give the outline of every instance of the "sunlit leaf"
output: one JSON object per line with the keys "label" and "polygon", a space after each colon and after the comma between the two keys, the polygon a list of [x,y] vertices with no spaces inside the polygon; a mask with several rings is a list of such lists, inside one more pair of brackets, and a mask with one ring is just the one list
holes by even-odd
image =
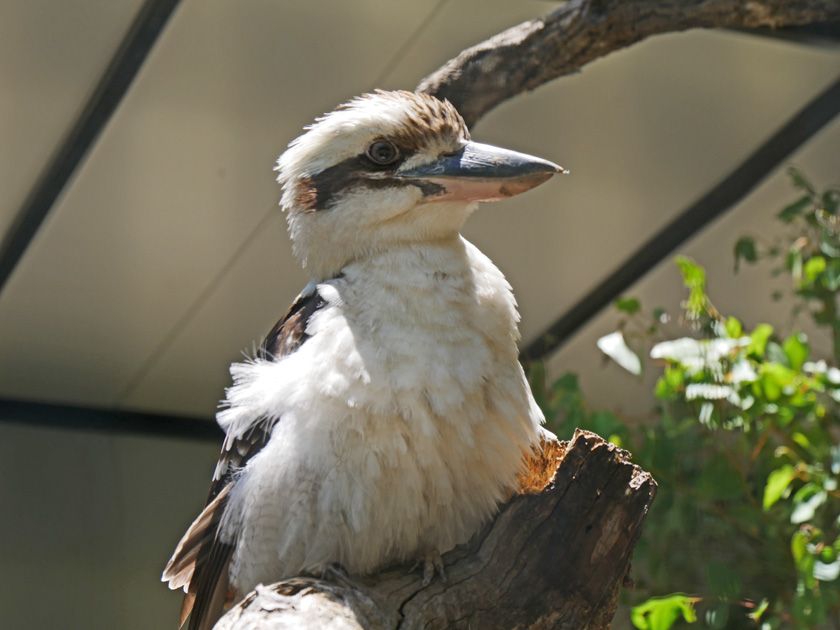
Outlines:
{"label": "sunlit leaf", "polygon": [[830,563],[821,562],[821,560],[816,560],[813,570],[813,577],[818,580],[823,581],[832,581],[836,579],[840,576],[840,559]]}
{"label": "sunlit leaf", "polygon": [[748,617],[755,621],[759,621],[762,616],[769,606],[769,599],[764,598],[755,609],[753,612],[749,613]]}
{"label": "sunlit leaf", "polygon": [[719,385],[708,383],[693,383],[686,386],[685,393],[686,400],[704,399],[702,400],[718,400],[725,399],[731,396],[735,393],[732,387],[725,385]]}
{"label": "sunlit leaf", "polygon": [[801,529],[794,533],[791,539],[791,550],[794,560],[797,564],[800,562],[807,552],[808,535]]}
{"label": "sunlit leaf", "polygon": [[655,396],[661,400],[669,400],[675,398],[683,386],[685,375],[684,371],[678,367],[666,366],[662,376],[658,380],[655,389]]}
{"label": "sunlit leaf", "polygon": [[803,264],[802,274],[804,283],[809,284],[813,284],[816,280],[818,276],[826,270],[827,263],[823,256],[812,256]]}
{"label": "sunlit leaf", "polygon": [[684,337],[679,339],[662,342],[656,345],[651,349],[650,356],[654,359],[666,359],[677,362],[685,366],[697,369],[719,362],[723,358],[729,356],[738,348],[749,346],[753,343],[752,337],[741,337],[736,339],[722,338],[707,340],[698,340],[688,337]]}
{"label": "sunlit leaf", "polygon": [[755,381],[758,377],[757,373],[750,362],[745,359],[736,361],[732,366],[730,371],[727,377],[727,381],[737,385],[743,383],[747,383]]}
{"label": "sunlit leaf", "polygon": [[737,318],[729,316],[726,321],[724,328],[726,333],[729,338],[740,338],[742,335],[742,324]]}
{"label": "sunlit leaf", "polygon": [[790,518],[791,523],[796,524],[800,524],[812,520],[817,509],[823,505],[827,499],[827,494],[820,486],[813,482],[809,482],[793,495],[793,500],[794,508]]}
{"label": "sunlit leaf", "polygon": [[597,346],[601,351],[612,359],[622,367],[633,374],[637,375],[641,374],[642,368],[641,360],[636,354],[626,343],[623,335],[620,330],[597,339]]}
{"label": "sunlit leaf", "polygon": [[673,595],[652,598],[633,608],[631,612],[631,620],[634,626],[640,630],[669,630],[681,616],[687,623],[694,623],[696,619],[696,613],[693,605],[695,600],[687,595],[678,593]]}
{"label": "sunlit leaf", "polygon": [[764,490],[763,503],[763,509],[767,510],[780,499],[782,495],[796,476],[796,472],[794,467],[789,464],[775,470],[770,473]]}
{"label": "sunlit leaf", "polygon": [[782,348],[790,366],[794,370],[799,371],[808,357],[810,349],[808,343],[807,336],[803,333],[794,333],[783,342]]}
{"label": "sunlit leaf", "polygon": [[767,342],[772,334],[773,332],[773,327],[768,324],[758,324],[750,336],[751,341],[748,350],[749,353],[759,356],[763,356]]}
{"label": "sunlit leaf", "polygon": [[676,263],[682,275],[685,287],[689,289],[689,296],[686,302],[685,307],[687,313],[690,318],[697,319],[703,312],[706,306],[707,298],[705,293],[706,277],[706,272],[702,267],[690,258],[683,256],[676,257]]}

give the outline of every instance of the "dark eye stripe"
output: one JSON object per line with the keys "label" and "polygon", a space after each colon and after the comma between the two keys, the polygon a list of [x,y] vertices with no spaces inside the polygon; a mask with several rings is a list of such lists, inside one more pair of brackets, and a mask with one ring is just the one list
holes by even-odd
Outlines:
{"label": "dark eye stripe", "polygon": [[[365,186],[372,188],[409,185],[411,183],[385,177],[371,178],[367,176],[373,171],[381,173],[383,169],[379,166],[372,166],[369,159],[365,155],[349,158],[312,176],[301,179],[297,186],[295,198],[297,203],[304,208],[306,212],[311,212],[329,209],[345,190],[353,186]],[[398,160],[387,167],[394,169],[402,160]]]}

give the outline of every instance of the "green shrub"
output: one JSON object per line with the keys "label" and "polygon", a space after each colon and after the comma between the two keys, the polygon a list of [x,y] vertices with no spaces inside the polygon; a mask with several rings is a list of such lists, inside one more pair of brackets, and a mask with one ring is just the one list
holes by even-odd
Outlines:
{"label": "green shrub", "polygon": [[654,390],[659,403],[653,422],[625,423],[613,413],[591,409],[572,374],[567,374],[548,386],[542,366],[532,366],[529,379],[552,429],[567,440],[576,427],[590,429],[634,453],[634,461],[653,474],[660,487],[634,558],[635,592],[628,597],[633,625],[643,630],[663,630],[691,623],[710,628],[840,628],[840,445],[840,368],[840,319],[836,308],[840,283],[840,194],[835,188],[819,193],[801,173],[791,170],[792,181],[802,195],[778,214],[789,232],[777,242],[766,246],[747,236],[735,244],[736,265],[767,259],[778,261],[776,272],[790,274],[798,311],[810,313],[815,323],[831,332],[833,347],[825,349],[825,359],[813,360],[808,339],[798,331],[782,338],[768,323],[748,327],[734,317],[719,314],[707,296],[705,271],[699,264],[681,256],[676,262],[688,292],[679,322],[688,329],[686,335],[675,339],[665,335],[667,317],[661,308],[647,314],[637,298],[622,298],[615,303],[622,317],[617,332],[599,340],[599,347],[626,369],[639,374],[643,365],[636,348],[653,345],[649,358],[663,370]]}

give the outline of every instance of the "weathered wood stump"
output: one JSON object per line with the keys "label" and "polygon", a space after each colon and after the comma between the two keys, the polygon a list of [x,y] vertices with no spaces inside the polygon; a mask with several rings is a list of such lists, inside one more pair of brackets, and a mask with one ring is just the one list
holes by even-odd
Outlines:
{"label": "weathered wood stump", "polygon": [[578,430],[571,442],[548,442],[541,457],[529,462],[529,475],[522,480],[523,493],[510,498],[493,522],[469,542],[445,554],[446,581],[436,578],[424,588],[420,572],[402,565],[373,576],[343,578],[340,574],[328,580],[301,577],[258,588],[225,615],[216,626],[216,630],[329,630],[500,629],[529,629],[607,630],[616,609],[619,591],[628,578],[632,554],[657,486],[650,475],[631,463],[628,454],[594,434]]}

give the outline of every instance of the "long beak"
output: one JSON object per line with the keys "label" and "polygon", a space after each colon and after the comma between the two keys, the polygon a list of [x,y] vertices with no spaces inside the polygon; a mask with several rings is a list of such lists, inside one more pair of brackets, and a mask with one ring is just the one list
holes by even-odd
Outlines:
{"label": "long beak", "polygon": [[485,144],[470,142],[457,153],[442,156],[432,163],[396,174],[400,178],[417,180],[429,201],[459,200],[466,201],[498,201],[527,191],[546,181],[554,174],[568,172],[562,167],[543,159]]}

